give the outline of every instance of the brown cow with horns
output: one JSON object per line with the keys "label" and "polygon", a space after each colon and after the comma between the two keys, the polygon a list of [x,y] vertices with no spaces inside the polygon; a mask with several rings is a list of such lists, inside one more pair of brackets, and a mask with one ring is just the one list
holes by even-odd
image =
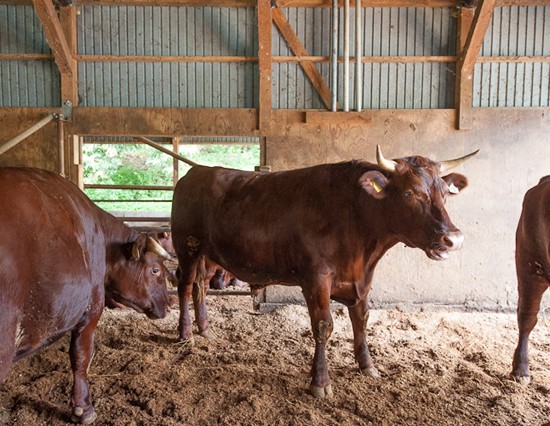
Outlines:
{"label": "brown cow with horns", "polygon": [[75,420],[84,423],[91,423],[95,418],[88,385],[87,372],[93,353],[94,332],[107,298],[146,314],[149,318],[163,318],[169,310],[165,268],[162,260],[169,255],[152,236],[136,232],[111,215],[98,208],[74,184],[54,173],[39,169],[23,168],[1,168],[0,173],[0,222],[2,226],[0,246],[0,383],[4,380],[12,363],[50,344],[68,332],[72,334],[69,352],[74,379],[71,403]]}
{"label": "brown cow with horns", "polygon": [[[424,250],[429,258],[439,260],[447,258],[449,252],[461,248],[464,236],[451,222],[444,206],[446,196],[466,187],[467,179],[459,174],[439,175],[474,155],[477,151],[456,160],[438,162],[417,156],[393,160],[385,159],[377,146],[377,164],[359,161],[322,165],[296,170],[266,174],[233,170],[217,167],[194,166],[177,184],[174,195],[171,221],[173,242],[179,261],[179,280],[180,312],[179,337],[183,340],[192,340],[192,324],[188,305],[201,258],[204,254],[243,281],[264,286],[277,283],[301,286],[308,307],[315,345],[310,392],[317,397],[331,396],[332,391],[325,354],[325,347],[333,328],[330,306],[330,298],[347,305],[353,326],[355,358],[362,372],[377,376],[365,339],[368,309],[367,297],[376,265],[386,251],[399,242]],[[203,301],[194,297],[195,317],[201,334],[208,333],[207,312]]]}
{"label": "brown cow with horns", "polygon": [[546,176],[540,180],[539,184],[528,190],[524,198],[522,211],[516,233],[516,266],[519,298],[518,303],[517,317],[519,332],[519,341],[513,357],[513,367],[512,376],[522,384],[529,384],[530,376],[528,356],[528,344],[529,336],[536,324],[543,294],[550,287],[550,176]]}

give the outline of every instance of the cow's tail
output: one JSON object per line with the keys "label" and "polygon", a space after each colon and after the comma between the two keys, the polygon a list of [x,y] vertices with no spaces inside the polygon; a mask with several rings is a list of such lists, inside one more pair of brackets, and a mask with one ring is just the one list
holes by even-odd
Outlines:
{"label": "cow's tail", "polygon": [[205,281],[207,272],[206,267],[205,260],[205,256],[201,256],[197,266],[197,270],[196,277],[194,283],[195,289],[194,289],[197,295],[197,302],[203,303],[206,293],[206,285]]}

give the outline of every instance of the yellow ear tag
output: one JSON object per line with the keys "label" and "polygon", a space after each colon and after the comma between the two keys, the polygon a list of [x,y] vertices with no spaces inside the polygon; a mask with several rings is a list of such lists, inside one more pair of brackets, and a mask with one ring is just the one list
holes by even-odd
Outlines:
{"label": "yellow ear tag", "polygon": [[377,193],[379,193],[383,190],[382,189],[375,181],[372,181],[372,185],[374,189],[375,189]]}

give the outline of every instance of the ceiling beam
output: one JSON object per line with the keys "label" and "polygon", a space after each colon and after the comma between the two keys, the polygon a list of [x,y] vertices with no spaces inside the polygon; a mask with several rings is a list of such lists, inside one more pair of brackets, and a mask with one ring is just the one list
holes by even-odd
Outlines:
{"label": "ceiling beam", "polygon": [[456,66],[457,74],[457,84],[455,97],[457,110],[457,129],[470,129],[472,126],[472,109],[473,81],[474,67],[496,4],[496,0],[480,0],[475,10],[475,13],[465,39],[466,27],[458,30],[462,32],[458,36],[459,42],[463,42]]}
{"label": "ceiling beam", "polygon": [[32,0],[34,8],[41,22],[49,45],[54,55],[55,61],[59,69],[62,74],[72,75],[76,73],[76,62],[72,55],[71,50],[64,34],[61,24],[51,0]]}

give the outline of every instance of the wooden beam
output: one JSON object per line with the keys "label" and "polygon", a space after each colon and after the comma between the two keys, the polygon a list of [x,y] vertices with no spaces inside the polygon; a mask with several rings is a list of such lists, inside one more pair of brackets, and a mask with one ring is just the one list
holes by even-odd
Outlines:
{"label": "wooden beam", "polygon": [[[472,126],[472,113],[473,79],[474,67],[495,7],[496,0],[479,0],[473,19],[465,40],[464,38],[466,23],[460,33],[458,38],[463,44],[456,66],[457,72],[456,102],[457,110],[457,129],[470,129]],[[462,14],[471,13],[464,10],[467,8],[461,8]],[[467,22],[469,18],[465,18]]]}
{"label": "wooden beam", "polygon": [[272,37],[272,13],[270,0],[257,0],[258,49],[259,71],[259,96],[258,127],[261,132],[266,132],[269,128],[271,123],[272,101],[272,53],[271,49]]}
{"label": "wooden beam", "polygon": [[73,57],[71,51],[64,34],[57,14],[51,0],[32,0],[36,12],[42,24],[49,45],[54,55],[56,62],[61,73],[66,73],[71,75],[76,73],[76,62]]}
{"label": "wooden beam", "polygon": [[258,61],[258,57],[240,56],[177,56],[143,55],[139,56],[133,55],[76,55],[75,58],[80,62],[144,62],[151,63],[155,62],[194,63],[231,63],[254,62]]}
{"label": "wooden beam", "polygon": [[[77,25],[76,20],[77,12],[77,8],[73,6],[69,7],[64,7],[60,9],[60,21],[62,30],[67,41],[72,59],[77,54]],[[78,67],[75,65],[72,73],[61,73],[61,98],[63,102],[70,101],[74,107],[78,105]]]}
{"label": "wooden beam", "polygon": [[197,109],[173,108],[108,107],[80,107],[73,110],[73,121],[70,128],[73,134],[85,136],[139,136],[143,135],[175,137],[184,135],[189,136],[260,136],[257,128],[258,118],[257,111],[253,109],[230,108],[226,109],[201,108]]}
{"label": "wooden beam", "polygon": [[[294,30],[289,23],[286,17],[280,8],[272,8],[272,18],[282,36],[292,51],[297,56],[307,56],[308,52],[307,51],[297,36]],[[321,74],[317,69],[314,63],[308,62],[301,62],[300,64],[327,108],[331,109],[331,93],[330,89],[324,80]]]}
{"label": "wooden beam", "polygon": [[[203,7],[255,7],[257,0],[77,0],[78,5],[105,6],[174,6]],[[428,8],[455,7],[459,4],[459,0],[362,0],[362,7],[405,7]],[[331,0],[277,0],[276,7],[300,8],[331,7]],[[549,0],[497,0],[496,6],[545,6],[549,5]],[[32,0],[0,0],[0,4],[19,5],[27,5],[32,4]],[[342,5],[344,0],[339,0]]]}

